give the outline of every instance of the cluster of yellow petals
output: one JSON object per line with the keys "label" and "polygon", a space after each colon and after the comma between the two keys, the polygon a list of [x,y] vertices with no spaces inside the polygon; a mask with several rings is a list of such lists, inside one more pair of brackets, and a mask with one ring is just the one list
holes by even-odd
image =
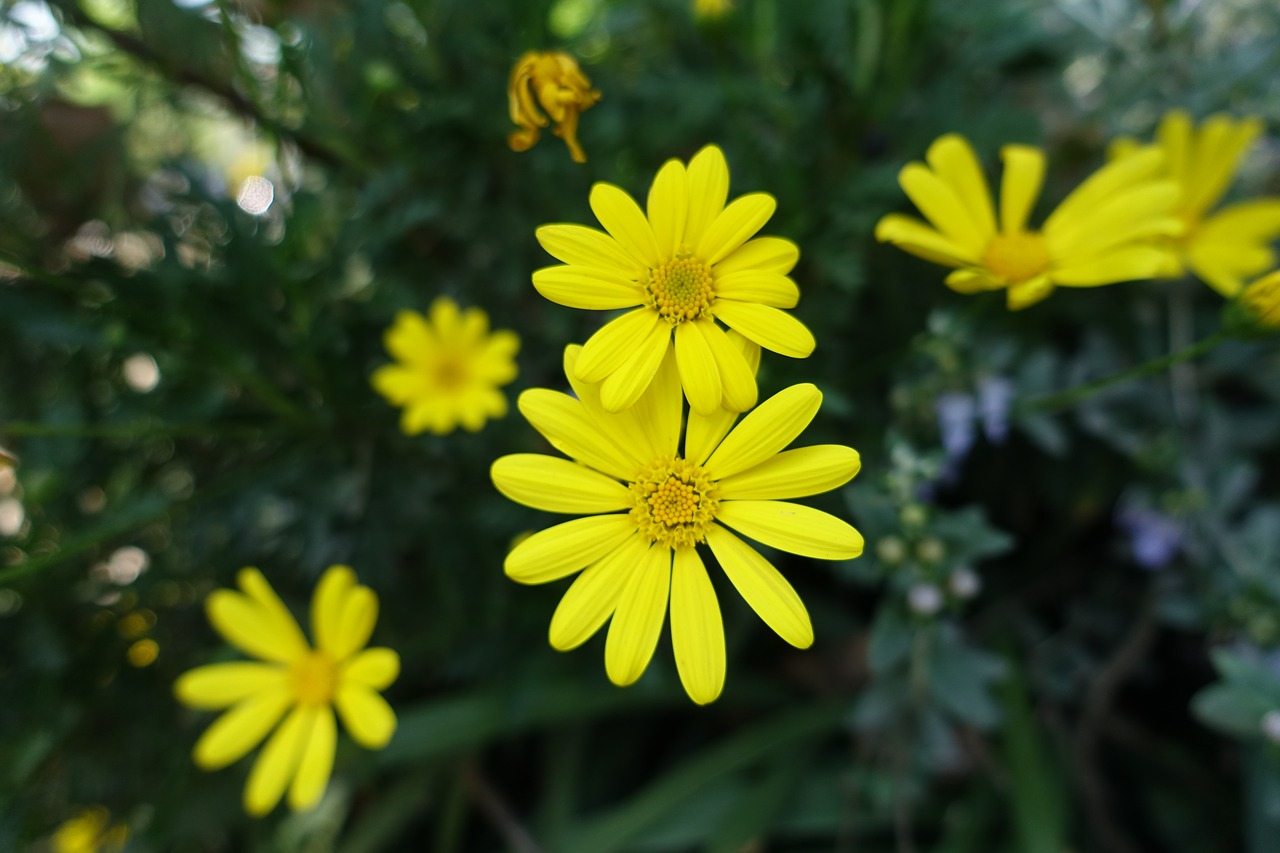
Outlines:
{"label": "cluster of yellow petals", "polygon": [[521,56],[512,69],[508,90],[510,118],[520,129],[511,133],[508,142],[513,151],[526,151],[538,141],[540,129],[555,121],[554,134],[564,139],[575,162],[584,163],[587,158],[577,139],[578,115],[601,100],[601,93],[593,88],[574,58],[560,51],[542,52],[530,51]]}

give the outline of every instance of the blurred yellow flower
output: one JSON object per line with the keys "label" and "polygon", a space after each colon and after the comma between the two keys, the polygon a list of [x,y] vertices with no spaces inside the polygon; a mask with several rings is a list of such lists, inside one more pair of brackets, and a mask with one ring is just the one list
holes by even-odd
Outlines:
{"label": "blurred yellow flower", "polygon": [[[1175,109],[1166,114],[1157,128],[1155,143],[1165,154],[1165,174],[1180,185],[1182,193],[1176,212],[1186,224],[1184,234],[1172,243],[1175,252],[1163,275],[1181,278],[1188,270],[1227,298],[1238,295],[1246,280],[1277,266],[1277,257],[1271,245],[1280,237],[1280,197],[1266,197],[1227,205],[1210,214],[1228,190],[1245,154],[1264,127],[1261,120],[1253,116],[1237,120],[1222,114],[1211,116],[1196,127],[1187,112]],[[1112,144],[1111,155],[1117,159],[1130,156],[1141,147],[1137,141],[1123,137]]]}
{"label": "blurred yellow flower", "polygon": [[593,89],[574,58],[560,51],[524,53],[512,68],[508,89],[510,118],[521,129],[511,133],[508,141],[512,150],[519,152],[530,149],[539,139],[539,128],[548,126],[550,120],[555,122],[554,134],[564,139],[575,162],[582,163],[587,159],[577,139],[578,115],[600,101],[601,93]]}
{"label": "blurred yellow flower", "polygon": [[412,310],[401,311],[384,336],[385,348],[398,362],[378,368],[371,377],[374,388],[392,404],[404,408],[400,427],[405,434],[414,435],[428,430],[439,436],[453,432],[460,425],[468,431],[480,430],[488,419],[504,417],[508,407],[505,395],[497,389],[513,380],[518,373],[514,357],[519,348],[519,337],[509,330],[490,331],[487,313],[476,307],[462,312],[451,298],[440,296],[432,303],[429,319]]}
{"label": "blurred yellow flower", "polygon": [[696,18],[707,20],[713,20],[723,17],[733,9],[733,0],[693,0],[693,10]]}
{"label": "blurred yellow flower", "polygon": [[53,853],[113,853],[122,849],[128,837],[128,829],[123,825],[110,826],[110,813],[100,805],[83,810],[59,826],[52,836],[51,845]]}
{"label": "blurred yellow flower", "polygon": [[546,251],[566,265],[543,268],[533,274],[533,285],[547,299],[569,307],[600,310],[636,308],[605,325],[586,342],[574,378],[590,383],[603,382],[600,394],[604,408],[612,413],[631,407],[648,386],[668,350],[674,346],[681,382],[692,408],[707,416],[722,406],[737,413],[752,408],[758,396],[754,375],[716,319],[767,349],[798,359],[810,355],[816,343],[809,329],[782,309],[794,307],[800,298],[797,284],[787,276],[799,258],[798,248],[789,241],[773,237],[750,239],[772,216],[777,203],[768,193],[749,193],[725,205],[730,181],[727,164],[719,147],[706,146],[685,165],[672,158],[660,169],[648,193],[647,215],[625,191],[604,182],[593,185],[589,205],[608,233],[580,225],[552,224],[537,229],[537,238]]}
{"label": "blurred yellow flower", "polygon": [[[600,389],[577,378],[583,347],[569,346],[563,364],[575,396],[546,389],[529,389],[520,396],[518,406],[533,427],[571,460],[538,454],[514,454],[497,459],[490,472],[497,489],[514,501],[543,511],[585,516],[537,532],[512,549],[503,565],[507,576],[523,584],[542,584],[580,573],[557,607],[548,632],[551,646],[564,652],[581,645],[611,619],[605,650],[605,669],[613,684],[628,686],[643,674],[655,650],[669,606],[672,642],[679,676],[691,700],[704,705],[721,694],[726,670],[724,632],[718,600],[697,546],[707,545],[738,592],[769,626],[791,645],[806,649],[813,641],[812,623],[798,594],[770,562],[729,528],[770,547],[817,559],[846,560],[862,553],[863,537],[838,517],[787,500],[829,491],[846,483],[860,470],[859,454],[848,446],[824,445],[785,450],[817,414],[823,394],[811,383],[791,386],[761,404],[734,427],[738,415],[720,408],[707,417],[692,410],[682,431],[682,393],[676,353],[667,351],[650,387],[632,410],[610,414],[600,402]],[[725,341],[751,363],[758,363],[760,349],[737,334]]]}
{"label": "blurred yellow flower", "polygon": [[346,566],[333,566],[321,577],[311,604],[311,628],[317,647],[311,648],[295,619],[257,568],[242,569],[236,578],[241,591],[216,590],[205,601],[210,624],[230,643],[264,662],[234,662],[201,666],[182,675],[173,687],[178,700],[194,708],[215,710],[228,709],[199,738],[192,754],[197,765],[206,770],[221,769],[242,757],[274,730],[250,772],[244,795],[244,808],[255,817],[271,812],[288,787],[288,804],[294,811],[310,808],[321,798],[331,776],[337,735],[334,708],[354,740],[370,750],[385,747],[397,726],[394,712],[377,691],[386,689],[399,675],[399,657],[391,648],[365,648],[376,621],[379,601],[371,589],[358,585],[354,572]]}
{"label": "blurred yellow flower", "polygon": [[1247,311],[1255,326],[1263,330],[1274,332],[1280,330],[1280,269],[1254,282],[1243,289],[1238,298],[1239,302]]}
{"label": "blurred yellow flower", "polygon": [[1028,217],[1040,193],[1045,169],[1045,155],[1039,148],[1010,144],[1001,149],[1004,166],[998,221],[986,178],[969,142],[957,134],[947,134],[931,144],[924,163],[909,163],[899,174],[899,184],[928,221],[891,213],[877,223],[876,238],[930,261],[958,268],[946,278],[946,285],[963,294],[1006,288],[1008,308],[1017,310],[1045,299],[1057,286],[1088,287],[1155,277],[1169,263],[1170,251],[1150,243],[1150,238],[1179,235],[1183,226],[1174,211],[1179,195],[1178,184],[1162,177],[1163,154],[1150,146],[1101,168],[1070,193],[1038,230],[1027,227]]}

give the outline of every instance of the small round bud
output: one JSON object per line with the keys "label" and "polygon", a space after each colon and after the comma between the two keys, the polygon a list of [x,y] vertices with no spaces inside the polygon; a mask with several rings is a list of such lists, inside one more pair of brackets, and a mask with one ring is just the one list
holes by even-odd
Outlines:
{"label": "small round bud", "polygon": [[1240,294],[1223,309],[1223,325],[1232,334],[1239,338],[1254,339],[1280,333],[1280,271],[1276,271],[1246,286]]}
{"label": "small round bud", "polygon": [[922,526],[927,519],[926,509],[921,505],[914,503],[904,505],[900,512],[900,520],[903,526],[909,528],[914,528]]}
{"label": "small round bud", "polygon": [[891,535],[883,538],[877,543],[876,549],[877,555],[881,562],[893,566],[901,564],[906,557],[906,545],[900,537]]}
{"label": "small round bud", "polygon": [[964,600],[972,598],[980,591],[982,584],[981,579],[970,567],[960,567],[951,574],[948,580],[948,585],[952,594],[958,598]]}
{"label": "small round bud", "polygon": [[1260,728],[1262,733],[1266,739],[1275,744],[1280,745],[1280,710],[1271,710],[1264,715],[1260,722]]}
{"label": "small round bud", "polygon": [[946,547],[937,537],[930,536],[921,540],[916,547],[916,557],[926,563],[935,564],[940,562],[946,557]]}
{"label": "small round bud", "polygon": [[908,604],[913,613],[922,616],[930,616],[936,614],[943,606],[943,595],[937,586],[927,583],[913,585],[908,593]]}

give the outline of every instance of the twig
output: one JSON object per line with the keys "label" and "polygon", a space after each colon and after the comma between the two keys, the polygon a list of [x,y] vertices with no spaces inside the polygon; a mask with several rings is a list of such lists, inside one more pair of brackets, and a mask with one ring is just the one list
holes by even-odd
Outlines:
{"label": "twig", "polygon": [[542,853],[542,849],[529,832],[516,818],[499,793],[487,780],[475,759],[469,757],[461,764],[459,771],[461,782],[468,796],[507,843],[510,849],[519,853]]}

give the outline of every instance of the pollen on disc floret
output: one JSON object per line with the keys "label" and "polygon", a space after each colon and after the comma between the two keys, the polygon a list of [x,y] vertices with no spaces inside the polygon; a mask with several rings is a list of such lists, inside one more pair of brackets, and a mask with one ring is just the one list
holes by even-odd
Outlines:
{"label": "pollen on disc floret", "polygon": [[718,489],[707,470],[677,456],[658,459],[646,466],[629,486],[633,503],[630,514],[642,535],[652,542],[673,548],[690,547],[704,541],[707,531],[715,517],[718,506]]}
{"label": "pollen on disc floret", "polygon": [[652,305],[668,323],[676,324],[703,316],[710,316],[710,307],[715,297],[712,272],[702,261],[691,255],[682,254],[649,271],[646,289]]}

